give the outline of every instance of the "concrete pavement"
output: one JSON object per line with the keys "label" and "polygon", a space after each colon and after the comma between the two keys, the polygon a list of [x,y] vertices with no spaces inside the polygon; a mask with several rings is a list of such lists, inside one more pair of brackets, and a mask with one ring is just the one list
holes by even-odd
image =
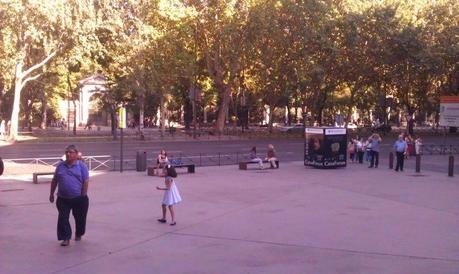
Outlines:
{"label": "concrete pavement", "polygon": [[0,176],[0,273],[244,273],[383,273],[387,274],[416,273],[459,273],[459,181],[457,177],[449,178],[446,173],[424,172],[416,175],[412,169],[397,173],[385,167],[370,170],[364,165],[350,164],[345,169],[321,170],[304,167],[302,162],[281,163],[280,170],[257,170],[239,171],[236,166],[198,167],[196,174],[178,174],[177,183],[184,201],[176,207],[177,226],[158,223],[162,193],[154,188],[164,183],[162,178],[148,177],[142,172],[127,172],[91,173],[90,198],[87,233],[81,242],[71,241],[70,247],[60,247],[56,237],[57,211],[54,204],[48,203],[49,183],[32,184],[30,174]]}

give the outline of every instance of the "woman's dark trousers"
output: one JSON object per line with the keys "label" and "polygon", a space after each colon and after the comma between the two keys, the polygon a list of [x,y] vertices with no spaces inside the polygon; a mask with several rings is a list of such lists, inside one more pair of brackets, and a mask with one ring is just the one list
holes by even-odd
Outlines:
{"label": "woman's dark trousers", "polygon": [[358,151],[357,154],[358,161],[361,165],[363,163],[363,159],[364,153],[363,151]]}
{"label": "woman's dark trousers", "polygon": [[377,169],[379,162],[379,151],[371,151],[371,158],[370,167],[376,167]]}
{"label": "woman's dark trousers", "polygon": [[59,214],[58,218],[57,231],[58,240],[67,240],[71,239],[72,235],[72,231],[69,220],[70,210],[75,220],[76,231],[75,236],[81,236],[85,234],[86,220],[89,205],[89,201],[88,196],[83,196],[75,198],[69,199],[58,197],[56,203]]}

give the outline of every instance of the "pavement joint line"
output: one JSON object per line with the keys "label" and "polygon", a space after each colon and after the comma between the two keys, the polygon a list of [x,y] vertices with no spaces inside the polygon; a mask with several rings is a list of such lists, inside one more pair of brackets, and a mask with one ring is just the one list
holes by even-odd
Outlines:
{"label": "pavement joint line", "polygon": [[123,247],[117,249],[112,251],[108,251],[93,258],[77,263],[70,265],[58,270],[51,272],[51,274],[58,273],[68,270],[72,268],[80,266],[97,260],[106,257],[132,248],[146,243],[151,241],[162,237],[166,235],[173,234],[173,232],[165,232],[167,233],[162,233],[153,237],[148,238]]}
{"label": "pavement joint line", "polygon": [[368,194],[360,192],[347,189],[345,189],[335,186],[326,185],[322,185],[322,186],[333,189],[360,195],[369,197],[376,198],[401,204],[421,208],[428,209],[444,213],[450,214],[458,217],[459,213],[457,213],[446,211],[441,209],[424,206],[417,205],[410,203],[397,200],[388,198],[380,197],[376,195]]}
{"label": "pavement joint line", "polygon": [[4,208],[13,207],[32,206],[35,206],[40,205],[51,204],[48,202],[40,202],[38,203],[30,203],[18,204],[4,205],[0,205],[0,207],[6,207]]}
{"label": "pavement joint line", "polygon": [[322,250],[343,252],[364,255],[368,255],[387,256],[392,257],[413,259],[430,260],[450,262],[459,262],[459,258],[457,259],[421,256],[400,254],[393,254],[381,252],[372,252],[348,249],[340,248],[323,247],[319,246],[307,245],[294,244],[274,242],[269,241],[255,240],[251,240],[235,238],[225,237],[221,237],[205,235],[193,234],[189,233],[171,232],[170,234],[182,236],[187,236],[192,237],[214,239],[221,240],[234,241],[273,245],[289,247],[297,247],[317,249]]}

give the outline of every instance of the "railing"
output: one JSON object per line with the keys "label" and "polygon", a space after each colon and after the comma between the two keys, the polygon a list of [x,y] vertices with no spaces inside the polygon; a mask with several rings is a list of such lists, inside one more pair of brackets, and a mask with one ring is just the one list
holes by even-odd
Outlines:
{"label": "railing", "polygon": [[[248,153],[226,153],[208,154],[190,155],[178,154],[174,155],[169,153],[168,157],[171,162],[177,160],[184,164],[194,164],[197,166],[213,166],[232,165],[237,164],[241,161],[245,161],[249,160]],[[136,169],[136,159],[123,159],[123,170],[132,170]],[[112,159],[112,170],[120,170],[120,159],[115,156]],[[151,166],[157,160],[153,158],[147,158],[147,166]]]}
{"label": "railing", "polygon": [[97,156],[91,156],[83,157],[84,162],[87,164],[89,170],[93,171],[96,170],[111,170],[112,166],[110,165],[112,158],[112,156],[108,155],[101,155]]}
{"label": "railing", "polygon": [[[18,164],[30,164],[43,167],[55,167],[63,160],[62,157],[47,157],[43,158],[29,158],[7,159],[3,159],[4,162],[10,162]],[[107,155],[97,155],[95,156],[83,156],[83,160],[91,171],[100,170],[112,170],[111,160],[113,156]]]}
{"label": "railing", "polygon": [[[178,155],[170,155],[170,159],[178,159],[185,164],[194,164],[198,166],[216,166],[237,164],[241,161],[247,161],[249,158],[247,153],[234,152],[236,153],[228,153],[206,154],[201,153],[198,155],[188,156],[180,154]],[[264,155],[263,153],[259,155]]]}
{"label": "railing", "polygon": [[[249,157],[249,153],[233,152],[235,153],[228,153],[206,154],[201,153],[198,155],[185,155],[183,154],[169,155],[169,160],[178,160],[184,164],[194,164],[197,166],[213,166],[236,165],[241,161],[248,161]],[[83,159],[90,171],[103,170],[115,171],[120,169],[120,157],[108,155],[97,155],[95,156],[84,156]],[[45,158],[31,158],[9,159],[4,159],[5,162],[12,162],[18,164],[32,164],[41,169],[46,168],[48,171],[50,167],[55,168],[62,160],[62,158],[56,157],[49,157]],[[127,158],[123,160],[123,170],[135,170],[137,163],[135,158]],[[152,158],[147,158],[146,161],[147,166],[151,166],[156,160]],[[265,153],[260,153],[259,155],[265,155]]]}
{"label": "railing", "polygon": [[425,144],[427,145],[422,145],[421,150],[423,155],[432,155],[436,154],[440,155],[453,154],[459,154],[459,146],[451,145],[443,145]]}

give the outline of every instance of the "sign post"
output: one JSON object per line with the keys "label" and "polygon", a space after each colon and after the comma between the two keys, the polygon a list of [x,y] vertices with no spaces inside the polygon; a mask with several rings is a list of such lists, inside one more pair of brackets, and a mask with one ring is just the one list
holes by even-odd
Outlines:
{"label": "sign post", "polygon": [[459,127],[459,96],[440,96],[440,114],[439,125],[444,127],[444,137],[443,144],[446,145],[447,127]]}
{"label": "sign post", "polygon": [[441,96],[440,99],[440,117],[439,122],[440,126],[451,127],[459,127],[459,96]]}
{"label": "sign post", "polygon": [[123,171],[123,129],[126,128],[126,109],[122,106],[121,106],[117,109],[118,117],[118,127],[120,130],[120,173],[124,172]]}

